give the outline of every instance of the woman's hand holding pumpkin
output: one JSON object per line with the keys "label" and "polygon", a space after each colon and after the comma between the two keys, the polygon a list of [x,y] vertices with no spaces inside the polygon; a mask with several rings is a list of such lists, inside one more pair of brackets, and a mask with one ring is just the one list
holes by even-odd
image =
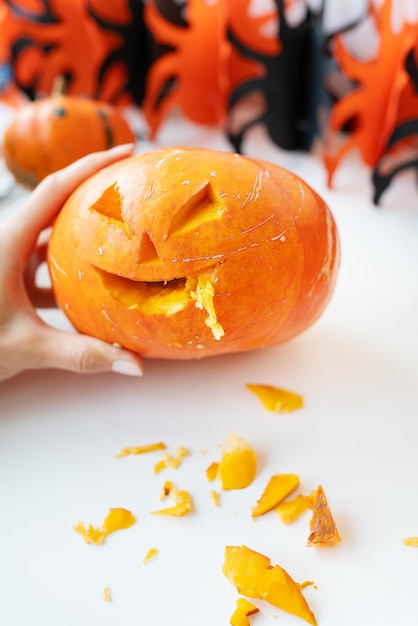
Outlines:
{"label": "woman's hand holding pumpkin", "polygon": [[49,176],[39,184],[20,208],[0,224],[0,381],[4,381],[25,370],[33,369],[56,368],[82,373],[93,373],[111,371],[138,376],[142,375],[142,362],[138,355],[96,339],[74,333],[61,331],[46,324],[36,312],[36,308],[56,306],[50,289],[37,287],[35,281],[36,270],[45,258],[46,242],[43,238],[64,202],[74,189],[96,171],[120,159],[131,156],[133,146],[128,144],[103,152],[88,155],[64,169]]}

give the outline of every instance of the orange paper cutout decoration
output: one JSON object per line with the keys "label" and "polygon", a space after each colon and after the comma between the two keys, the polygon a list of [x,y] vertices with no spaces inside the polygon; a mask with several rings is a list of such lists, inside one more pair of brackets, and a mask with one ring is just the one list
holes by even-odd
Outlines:
{"label": "orange paper cutout decoration", "polygon": [[[228,88],[228,65],[230,54],[230,45],[226,39],[228,11],[228,3],[219,0],[209,3],[204,0],[189,0],[187,17],[188,27],[179,26],[165,19],[159,11],[155,0],[152,0],[145,5],[144,12],[145,23],[155,39],[161,45],[168,46],[169,50],[156,59],[149,69],[146,81],[146,90],[143,106],[143,112],[150,128],[151,136],[155,137],[156,133],[167,113],[175,106],[180,107],[187,118],[196,123],[204,125],[215,125],[223,122],[226,115]],[[163,96],[164,90],[169,90]]]}
{"label": "orange paper cutout decoration", "polygon": [[418,66],[416,58],[418,54],[418,23],[417,25],[417,41],[414,48],[410,50],[405,62],[405,66],[409,79],[400,96],[395,126],[386,144],[382,155],[374,169],[372,179],[374,187],[374,202],[378,204],[381,196],[397,173],[410,167],[418,168]]}
{"label": "orange paper cutout decoration", "polygon": [[[123,38],[119,33],[101,29],[89,13],[87,0],[51,0],[47,3],[30,0],[16,0],[12,3],[5,3],[0,0],[0,63],[12,64],[16,85],[32,98],[49,95],[55,78],[62,75],[66,78],[67,93],[73,95],[84,95],[108,101],[113,99],[121,92],[126,81],[126,72],[119,67],[111,67],[106,74],[104,68],[106,59],[111,56],[115,49],[123,44]],[[112,6],[116,4],[120,19],[131,20],[132,16],[127,11],[127,0],[113,0]]]}
{"label": "orange paper cutout decoration", "polygon": [[343,157],[357,147],[365,164],[369,166],[376,165],[396,122],[399,103],[402,93],[408,82],[408,75],[405,68],[405,60],[408,53],[414,45],[417,35],[417,25],[404,22],[399,32],[394,32],[392,28],[392,0],[384,0],[380,7],[370,6],[370,14],[376,25],[379,37],[379,47],[375,58],[365,61],[356,58],[345,46],[341,34],[335,37],[334,56],[345,74],[360,85],[338,101],[332,109],[329,124],[330,136],[339,131],[349,122],[354,121],[354,127],[347,139],[332,153],[328,146],[324,159],[328,174],[328,185],[332,185],[334,174]]}
{"label": "orange paper cutout decoration", "polygon": [[[278,18],[277,9],[271,10],[254,15],[252,8],[252,0],[233,0],[229,18],[229,26],[231,39],[236,45],[232,45],[229,63],[229,78],[231,91],[241,84],[265,75],[266,71],[262,64],[255,60],[246,58],[239,53],[238,48],[239,44],[260,54],[274,56],[280,53],[282,47],[277,35],[278,28],[277,24]],[[276,23],[275,31],[266,34],[265,28]]]}
{"label": "orange paper cutout decoration", "polygon": [[[278,28],[278,15],[276,6],[273,10],[262,11],[256,14],[254,12],[254,4],[253,0],[232,0],[230,11],[230,21],[229,26],[233,34],[247,47],[259,53],[267,55],[276,55],[281,52],[282,46],[277,36]],[[269,33],[266,29],[269,27]]]}

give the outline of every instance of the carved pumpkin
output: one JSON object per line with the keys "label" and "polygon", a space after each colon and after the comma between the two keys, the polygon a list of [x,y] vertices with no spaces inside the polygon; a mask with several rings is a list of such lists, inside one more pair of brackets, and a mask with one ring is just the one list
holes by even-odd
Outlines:
{"label": "carved pumpkin", "polygon": [[63,95],[52,95],[29,103],[18,110],[4,133],[2,151],[6,165],[19,183],[28,188],[32,189],[47,175],[60,169],[91,152],[107,149],[120,144],[133,142],[135,138],[130,126],[118,108],[112,105],[94,100],[75,96]]}
{"label": "carved pumpkin", "polygon": [[187,359],[248,350],[281,343],[303,332],[321,315],[332,294],[338,270],[339,244],[333,216],[323,200],[299,177],[277,166],[232,153],[190,148],[162,148],[126,159],[102,170],[86,181],[69,198],[58,217],[51,237],[48,260],[52,282],[58,303],[78,330],[151,357]]}

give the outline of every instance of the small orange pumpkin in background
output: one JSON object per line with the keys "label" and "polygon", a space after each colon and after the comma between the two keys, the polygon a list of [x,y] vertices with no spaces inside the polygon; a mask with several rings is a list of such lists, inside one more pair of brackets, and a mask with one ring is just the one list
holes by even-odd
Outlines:
{"label": "small orange pumpkin in background", "polygon": [[323,312],[333,292],[339,266],[339,241],[334,218],[324,201],[299,177],[275,165],[236,154],[202,149],[169,147],[134,156],[105,168],[86,181],[71,195],[57,218],[49,245],[48,260],[51,279],[58,303],[76,329],[150,357],[180,359],[197,358],[270,346],[289,340],[308,328]]}
{"label": "small orange pumpkin in background", "polygon": [[15,115],[4,133],[2,151],[5,163],[18,182],[31,190],[49,174],[66,166],[89,153],[107,149],[120,144],[134,142],[135,137],[127,121],[117,107],[103,102],[78,96],[63,95],[59,94],[30,102],[17,110]]}

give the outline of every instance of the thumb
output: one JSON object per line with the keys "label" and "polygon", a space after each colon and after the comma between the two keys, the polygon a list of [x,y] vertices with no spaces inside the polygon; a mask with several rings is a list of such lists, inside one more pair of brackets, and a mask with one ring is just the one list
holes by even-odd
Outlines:
{"label": "thumb", "polygon": [[94,338],[79,334],[57,330],[47,327],[41,334],[39,345],[41,349],[36,351],[37,357],[33,365],[33,369],[51,368],[60,369],[86,374],[106,372],[112,372],[133,376],[142,376],[143,370],[142,360],[139,355]]}

